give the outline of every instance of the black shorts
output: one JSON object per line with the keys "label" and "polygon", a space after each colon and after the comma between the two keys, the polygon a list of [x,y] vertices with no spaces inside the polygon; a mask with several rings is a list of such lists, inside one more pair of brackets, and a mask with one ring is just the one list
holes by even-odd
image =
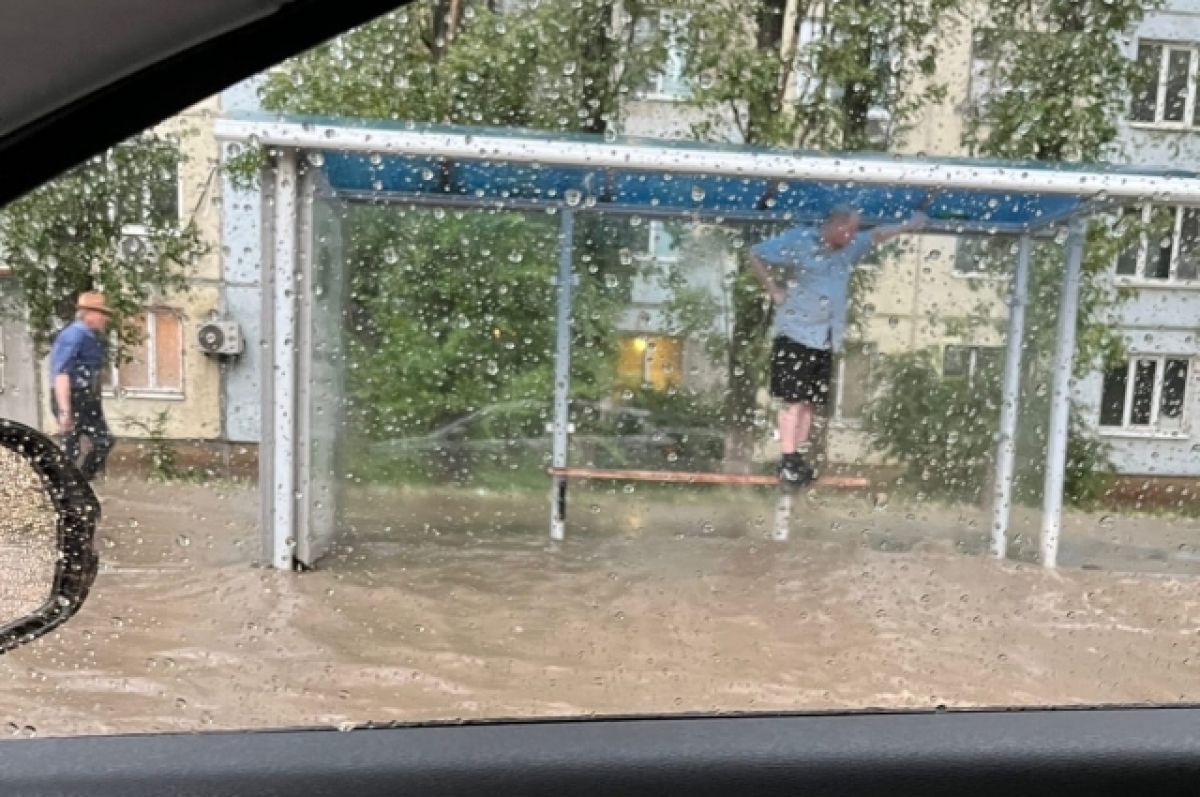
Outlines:
{"label": "black shorts", "polygon": [[771,358],[770,395],[787,403],[807,402],[819,406],[825,406],[829,397],[832,369],[832,351],[810,348],[785,336],[774,338]]}

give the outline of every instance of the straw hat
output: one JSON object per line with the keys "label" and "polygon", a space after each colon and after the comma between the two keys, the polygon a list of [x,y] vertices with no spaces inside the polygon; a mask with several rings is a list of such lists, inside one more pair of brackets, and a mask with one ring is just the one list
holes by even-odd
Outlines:
{"label": "straw hat", "polygon": [[103,294],[90,291],[81,293],[77,299],[76,310],[89,310],[99,312],[106,315],[112,315],[111,311],[107,306],[105,298]]}

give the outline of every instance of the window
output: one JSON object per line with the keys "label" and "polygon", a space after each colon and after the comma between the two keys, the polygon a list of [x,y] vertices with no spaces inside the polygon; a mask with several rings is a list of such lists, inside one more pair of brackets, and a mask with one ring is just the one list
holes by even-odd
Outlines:
{"label": "window", "polygon": [[1016,241],[1010,237],[994,236],[960,237],[955,244],[954,272],[961,275],[982,276],[1004,276],[1008,274],[1016,257]]}
{"label": "window", "polygon": [[[792,71],[785,95],[789,100],[810,103],[820,99],[836,103],[843,95],[843,86],[829,84],[819,73],[817,60],[821,53],[821,43],[829,41],[836,42],[842,40],[843,33],[834,29],[823,14],[825,4],[813,3],[808,6],[807,14],[798,24]],[[886,148],[893,131],[891,111],[880,105],[872,105],[867,112],[866,139],[874,147]],[[899,58],[889,48],[876,46],[872,52],[870,69],[882,77],[881,82],[888,87],[889,92],[896,89],[894,78]]]}
{"label": "window", "polygon": [[678,260],[677,249],[677,236],[674,230],[670,229],[667,224],[659,220],[655,220],[640,226],[640,232],[635,233],[636,247],[640,257],[660,262],[674,262]]}
{"label": "window", "polygon": [[[690,87],[684,73],[686,58],[684,39],[682,32],[687,27],[687,14],[661,11],[656,19],[660,30],[666,38],[666,57],[661,69],[649,76],[645,89],[645,96],[649,99],[672,101],[687,100],[691,94]],[[655,23],[651,20],[640,20],[638,24],[641,29],[639,35],[644,40],[650,36],[649,27]]]}
{"label": "window", "polygon": [[641,335],[626,338],[620,342],[618,355],[617,382],[624,387],[635,388],[647,387],[657,391],[664,391],[671,387],[679,386],[682,380],[683,368],[683,340],[676,337],[657,335]]}
{"label": "window", "polygon": [[[124,222],[123,233],[132,236],[143,235],[151,229],[169,229],[177,226],[181,215],[181,195],[180,164],[176,144],[164,140],[141,137],[119,145],[106,155],[111,168],[130,177],[122,182],[128,186],[117,195],[113,213]],[[148,150],[156,150],[154,157],[147,154]]]}
{"label": "window", "polygon": [[1101,400],[1100,427],[1169,432],[1181,431],[1184,427],[1187,386],[1190,363],[1185,356],[1139,356],[1105,373]]}
{"label": "window", "polygon": [[1118,255],[1115,270],[1116,276],[1158,282],[1192,282],[1197,280],[1200,266],[1200,208],[1157,206],[1147,206],[1125,211],[1141,221],[1147,231],[1140,236],[1138,243]]}
{"label": "window", "polygon": [[997,373],[1003,361],[1003,347],[993,346],[975,346],[949,345],[944,348],[943,357],[943,378],[966,380],[969,385],[988,375]]}
{"label": "window", "polygon": [[146,311],[133,322],[141,331],[143,338],[136,348],[132,350],[128,361],[112,368],[108,387],[112,392],[137,397],[183,397],[183,348],[182,323],[178,314],[169,309],[161,308]]}
{"label": "window", "polygon": [[1139,42],[1137,60],[1143,68],[1144,85],[1131,104],[1131,116],[1134,121],[1170,125],[1197,126],[1196,90],[1197,76],[1197,52],[1194,46],[1149,42]]}
{"label": "window", "polygon": [[968,92],[968,105],[977,114],[985,110],[988,102],[1007,93],[1009,87],[1003,83],[999,74],[1002,50],[996,31],[991,28],[980,28],[973,31]]}
{"label": "window", "polygon": [[872,393],[875,358],[874,348],[868,343],[847,344],[837,361],[834,413],[834,420],[855,423],[861,421],[863,413]]}

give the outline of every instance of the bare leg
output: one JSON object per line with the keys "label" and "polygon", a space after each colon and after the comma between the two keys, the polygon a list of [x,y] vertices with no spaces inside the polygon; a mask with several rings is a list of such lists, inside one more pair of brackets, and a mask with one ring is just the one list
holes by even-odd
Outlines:
{"label": "bare leg", "polygon": [[786,456],[795,453],[797,440],[797,431],[800,421],[801,405],[794,403],[785,403],[780,406],[777,415],[777,423],[780,439],[781,453]]}
{"label": "bare leg", "polygon": [[805,445],[808,443],[809,438],[814,416],[814,405],[809,402],[803,402],[798,405],[798,415],[793,450]]}
{"label": "bare leg", "polygon": [[813,417],[813,406],[810,402],[784,403],[778,411],[777,420],[780,437],[781,452],[785,455],[794,454],[799,446],[807,443],[811,429]]}

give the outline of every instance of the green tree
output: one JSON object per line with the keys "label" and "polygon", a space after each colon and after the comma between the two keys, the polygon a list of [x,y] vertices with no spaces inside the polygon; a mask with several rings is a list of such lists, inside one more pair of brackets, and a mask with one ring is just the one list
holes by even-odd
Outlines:
{"label": "green tree", "polygon": [[[1128,112],[1128,100],[1147,76],[1143,67],[1121,53],[1121,38],[1150,12],[1162,6],[1161,0],[1046,0],[1038,4],[995,0],[988,4],[988,27],[975,31],[975,43],[991,50],[989,84],[1003,89],[988,97],[970,118],[964,141],[976,153],[988,156],[1059,162],[1096,162],[1119,156],[1117,120]],[[1030,264],[1029,307],[1021,387],[1022,419],[1017,438],[1026,496],[1040,493],[1045,447],[1044,423],[1049,411],[1049,389],[1061,284],[1063,250],[1058,247],[1036,247]],[[1124,356],[1123,342],[1111,322],[1121,303],[1131,294],[1111,287],[1110,274],[1118,251],[1144,231],[1138,223],[1113,226],[1097,218],[1089,222],[1079,298],[1074,372],[1077,377]],[[1082,409],[1073,401],[1069,452],[1075,455],[1068,467],[1067,495],[1072,500],[1093,499],[1109,466],[1106,447],[1090,438],[1080,419]]]}
{"label": "green tree", "polygon": [[300,113],[460,124],[476,124],[599,133],[614,129],[622,98],[642,84],[665,56],[665,35],[659,31],[634,38],[640,22],[651,12],[644,2],[622,3],[624,27],[615,28],[613,0],[551,0],[497,14],[484,3],[471,0],[423,0],[359,28],[290,61],[269,74],[260,95],[267,109]]}
{"label": "green tree", "polygon": [[[355,242],[347,264],[352,296],[351,315],[356,331],[350,343],[353,410],[373,437],[382,438],[419,434],[489,403],[500,401],[545,401],[553,381],[555,287],[549,277],[555,270],[558,235],[557,215],[524,216],[500,211],[399,210],[387,206],[357,205],[347,210],[348,237]],[[604,348],[587,342],[599,334],[592,319],[608,319],[614,295],[595,281],[582,281],[576,303],[576,344],[572,363],[577,396],[589,397],[589,388],[608,381],[595,376],[609,366]]]}
{"label": "green tree", "polygon": [[[347,245],[360,332],[352,348],[351,390],[358,405],[380,415],[372,430],[419,429],[488,401],[522,397],[548,398],[551,390],[555,300],[552,279],[557,269],[557,217],[471,213],[434,216],[391,209],[351,209]],[[500,16],[482,2],[427,0],[381,18],[290,61],[268,75],[260,95],[265,108],[282,112],[602,133],[614,126],[621,100],[664,55],[661,33],[633,42],[633,29],[645,11],[640,3],[626,3],[622,11],[631,28],[615,28],[614,3],[600,0],[561,0],[532,4]],[[573,396],[586,396],[609,384],[617,303],[628,290],[632,265],[626,252],[631,226],[589,214],[576,219],[575,266],[580,279],[573,318]]]}
{"label": "green tree", "polygon": [[182,159],[176,143],[149,132],[98,155],[0,210],[0,237],[3,262],[10,268],[15,289],[3,296],[6,313],[27,319],[36,343],[44,347],[57,327],[72,316],[75,299],[81,291],[101,289],[114,312],[119,354],[139,337],[136,329],[124,323],[138,313],[152,293],[184,290],[187,267],[208,250],[193,222],[180,222],[176,175]]}
{"label": "green tree", "polygon": [[[823,4],[812,0],[757,0],[751,3],[681,3],[688,22],[676,35],[686,53],[686,72],[691,84],[690,104],[705,114],[693,133],[704,139],[723,138],[747,144],[822,149],[883,149],[900,141],[921,107],[944,96],[944,88],[934,78],[940,40],[958,23],[960,0],[924,0],[882,3],[859,0]],[[730,426],[729,458],[747,461],[752,450],[758,390],[765,374],[770,310],[743,257],[731,289],[734,321],[727,354],[728,387],[725,420]],[[743,241],[749,245],[769,232],[757,225],[743,230]]]}
{"label": "green tree", "polygon": [[[987,25],[973,31],[973,53],[988,54],[983,75],[993,90],[971,109],[963,142],[974,154],[1027,160],[1093,162],[1118,154],[1116,121],[1144,75],[1120,50],[1120,37],[1160,4],[1157,0],[1051,0],[1037,4],[994,0],[984,8]],[[890,377],[900,383],[922,382],[915,394],[892,391],[872,407],[877,447],[905,464],[920,488],[965,497],[961,482],[964,473],[976,480],[978,497],[987,497],[998,408],[989,400],[972,409],[973,416],[987,420],[973,428],[976,438],[966,439],[944,390],[929,381],[928,357],[920,363],[901,357],[886,365]],[[1041,493],[1051,381],[1064,253],[1061,240],[1035,245],[1031,256],[1020,392],[1021,413],[1017,442],[1017,498],[1030,501]],[[1122,340],[1110,322],[1128,292],[1114,290],[1108,277],[1117,254],[1147,230],[1127,217],[1118,226],[1097,220],[1088,226],[1079,300],[1075,377],[1123,356]],[[1082,503],[1099,497],[1108,469],[1108,447],[1088,434],[1077,405],[1072,407],[1065,490],[1069,500]],[[981,259],[981,271],[1006,274],[1013,268],[1015,249],[1004,246],[1001,255]],[[994,303],[1003,299],[1009,283],[986,280],[971,283]],[[969,467],[937,456],[934,452],[952,447],[972,452]],[[982,397],[998,395],[999,385],[984,379],[977,386]],[[985,316],[973,323],[992,324]]]}

